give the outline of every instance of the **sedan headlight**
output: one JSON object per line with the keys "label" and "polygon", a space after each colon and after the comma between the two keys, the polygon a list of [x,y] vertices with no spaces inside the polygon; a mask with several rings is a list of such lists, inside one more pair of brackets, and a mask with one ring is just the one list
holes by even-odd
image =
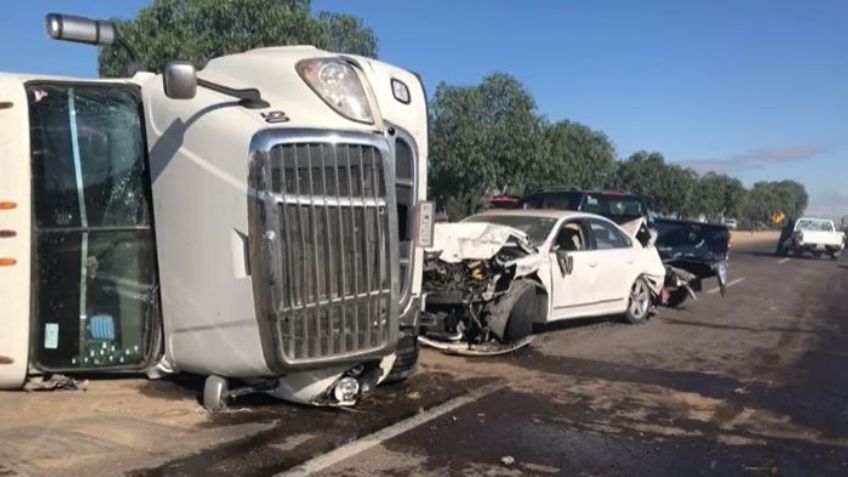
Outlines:
{"label": "sedan headlight", "polygon": [[345,117],[354,121],[370,124],[374,124],[374,119],[364,87],[356,70],[350,63],[338,58],[318,58],[299,61],[295,67],[301,77],[313,91],[335,111]]}

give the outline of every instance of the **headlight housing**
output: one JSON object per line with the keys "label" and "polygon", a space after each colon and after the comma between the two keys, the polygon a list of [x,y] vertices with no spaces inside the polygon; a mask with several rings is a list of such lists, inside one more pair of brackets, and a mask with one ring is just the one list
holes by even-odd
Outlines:
{"label": "headlight housing", "polygon": [[304,60],[297,63],[296,70],[301,77],[312,90],[337,113],[351,120],[367,124],[374,124],[374,119],[363,84],[354,66],[342,59],[329,57]]}

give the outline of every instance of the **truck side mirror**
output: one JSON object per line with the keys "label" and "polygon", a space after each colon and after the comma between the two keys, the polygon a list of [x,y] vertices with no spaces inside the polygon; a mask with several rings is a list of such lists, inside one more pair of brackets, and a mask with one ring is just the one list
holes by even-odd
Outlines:
{"label": "truck side mirror", "polygon": [[110,45],[116,42],[118,36],[115,27],[111,22],[70,15],[52,13],[45,16],[45,23],[48,35],[53,39],[96,45]]}
{"label": "truck side mirror", "polygon": [[163,73],[163,85],[166,96],[172,99],[191,99],[195,97],[198,83],[196,69],[190,62],[182,61],[172,61],[165,65]]}

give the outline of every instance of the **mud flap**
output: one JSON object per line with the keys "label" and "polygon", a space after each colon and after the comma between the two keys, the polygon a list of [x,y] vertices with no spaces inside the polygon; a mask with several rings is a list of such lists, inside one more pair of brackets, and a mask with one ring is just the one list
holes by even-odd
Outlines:
{"label": "mud flap", "polygon": [[717,264],[716,269],[716,273],[719,284],[720,292],[722,297],[726,296],[727,291],[728,275],[728,264],[726,261],[722,261]]}

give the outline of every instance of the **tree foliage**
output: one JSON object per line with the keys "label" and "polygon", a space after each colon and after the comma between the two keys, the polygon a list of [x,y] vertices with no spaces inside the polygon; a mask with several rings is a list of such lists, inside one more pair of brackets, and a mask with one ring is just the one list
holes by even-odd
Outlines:
{"label": "tree foliage", "polygon": [[[364,25],[359,18],[344,14],[322,12],[316,17],[310,16],[310,2],[306,0],[156,0],[149,6],[141,9],[133,20],[113,19],[121,35],[138,51],[142,68],[159,72],[169,60],[188,60],[201,69],[211,58],[261,47],[300,44],[310,44],[333,51],[377,57],[377,40],[372,30]],[[124,76],[130,59],[121,47],[115,45],[101,49],[98,60],[100,75],[106,77]]]}
{"label": "tree foliage", "polygon": [[742,209],[742,216],[748,226],[754,227],[778,225],[772,223],[772,215],[777,212],[781,212],[786,218],[796,218],[802,216],[807,207],[809,198],[803,185],[795,181],[787,180],[776,182],[761,182],[755,183],[748,193]]}
{"label": "tree foliage", "polygon": [[539,154],[540,121],[533,98],[515,78],[504,74],[494,74],[484,78],[481,84],[473,86],[450,86],[443,83],[438,86],[430,104],[430,184],[432,194],[446,206],[451,217],[459,217],[477,210],[486,195],[498,192],[521,192],[527,183],[530,167]]}
{"label": "tree foliage", "polygon": [[329,51],[354,54],[376,58],[378,50],[377,39],[372,29],[364,24],[361,19],[352,15],[328,12],[320,12],[316,18],[322,30],[323,38],[316,42]]}
{"label": "tree foliage", "polygon": [[595,188],[602,187],[610,181],[616,168],[615,148],[604,133],[575,122],[564,120],[553,124],[545,124],[542,129],[541,142],[541,157],[531,167],[532,175],[529,185],[536,187],[571,185]]}
{"label": "tree foliage", "polygon": [[694,214],[697,207],[695,195],[698,183],[698,178],[694,171],[675,164],[668,164],[661,153],[640,151],[633,154],[625,161],[619,163],[614,176],[613,184],[615,188],[643,195],[652,209],[661,214],[685,216]]}
{"label": "tree foliage", "polygon": [[484,207],[486,197],[499,193],[522,194],[526,189],[554,186],[572,186],[585,189],[611,187],[645,196],[651,208],[659,214],[699,220],[720,221],[727,218],[742,218],[746,224],[770,224],[773,212],[782,211],[788,218],[800,215],[806,207],[808,198],[803,185],[792,181],[756,184],[749,192],[738,179],[712,172],[702,175],[682,165],[668,162],[660,152],[639,151],[622,161],[617,160],[614,146],[605,134],[582,124],[566,120],[550,123],[537,113],[534,99],[519,81],[509,75],[498,73],[487,76],[479,85],[463,86],[439,85],[430,103],[430,184],[432,196],[457,220]]}

